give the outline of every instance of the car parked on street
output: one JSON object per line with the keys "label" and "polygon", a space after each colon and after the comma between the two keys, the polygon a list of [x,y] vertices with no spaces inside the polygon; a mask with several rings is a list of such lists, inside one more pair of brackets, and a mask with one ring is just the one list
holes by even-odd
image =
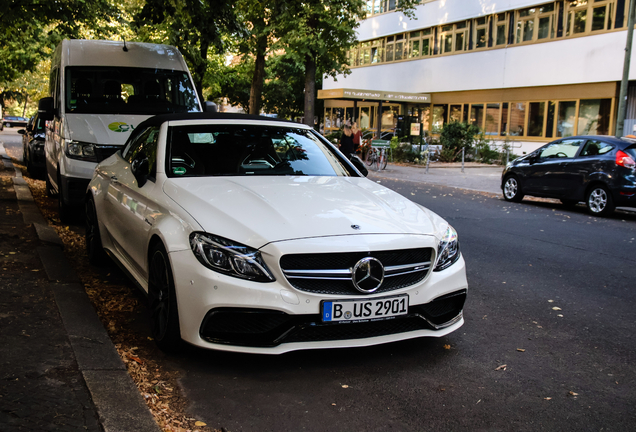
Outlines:
{"label": "car parked on street", "polygon": [[11,128],[11,127],[20,126],[25,127],[28,121],[28,119],[27,118],[18,116],[4,116],[2,119],[2,126],[5,127],[5,126]]}
{"label": "car parked on street", "polygon": [[40,119],[38,113],[30,118],[25,129],[18,130],[18,133],[22,135],[23,156],[23,160],[28,172],[32,175],[37,175],[44,172],[45,164],[44,146],[45,142],[45,136],[46,130],[44,121]]}
{"label": "car parked on street", "polygon": [[174,352],[185,341],[196,346],[229,351],[276,354],[303,349],[366,346],[419,337],[446,335],[463,325],[463,308],[467,290],[466,271],[456,231],[437,214],[366,178],[356,167],[361,161],[348,159],[313,129],[301,124],[256,116],[230,114],[188,113],[155,116],[139,124],[122,149],[99,164],[88,187],[86,201],[86,241],[88,257],[93,264],[103,263],[105,250],[149,297],[153,338],[161,349]]}
{"label": "car parked on street", "polygon": [[501,186],[505,200],[519,202],[527,195],[560,199],[564,205],[574,205],[584,200],[590,213],[599,216],[605,216],[611,214],[617,206],[636,207],[636,139],[605,136],[573,136],[554,141],[525,156],[516,159],[508,164],[502,174]]}

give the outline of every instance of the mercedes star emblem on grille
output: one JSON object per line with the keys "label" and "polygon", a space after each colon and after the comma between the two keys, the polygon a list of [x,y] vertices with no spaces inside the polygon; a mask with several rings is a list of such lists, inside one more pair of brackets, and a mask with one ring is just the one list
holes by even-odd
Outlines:
{"label": "mercedes star emblem on grille", "polygon": [[357,262],[354,267],[352,273],[352,281],[356,289],[365,294],[371,293],[377,290],[381,285],[384,279],[384,266],[378,259],[371,257],[365,257]]}

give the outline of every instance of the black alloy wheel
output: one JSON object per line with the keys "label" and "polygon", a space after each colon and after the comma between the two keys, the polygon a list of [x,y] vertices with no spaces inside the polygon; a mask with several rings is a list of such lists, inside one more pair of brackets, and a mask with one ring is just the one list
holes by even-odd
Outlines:
{"label": "black alloy wheel", "polygon": [[524,196],[521,187],[520,183],[518,179],[515,175],[509,175],[504,182],[504,186],[503,193],[505,201],[516,202],[521,202]]}
{"label": "black alloy wheel", "polygon": [[108,257],[103,248],[99,228],[95,205],[93,199],[91,198],[86,200],[85,209],[85,236],[86,250],[89,261],[92,265],[99,266],[104,266],[108,261]]}
{"label": "black alloy wheel", "polygon": [[597,216],[607,216],[613,212],[615,208],[611,194],[605,186],[601,185],[594,185],[588,192],[586,200],[586,205],[590,214]]}
{"label": "black alloy wheel", "polygon": [[166,352],[176,352],[182,345],[176,296],[172,272],[167,252],[162,244],[158,243],[153,248],[150,255],[148,297],[149,304],[152,336],[160,349]]}
{"label": "black alloy wheel", "polygon": [[369,149],[367,152],[365,160],[366,165],[370,167],[373,164],[375,155],[373,149]]}

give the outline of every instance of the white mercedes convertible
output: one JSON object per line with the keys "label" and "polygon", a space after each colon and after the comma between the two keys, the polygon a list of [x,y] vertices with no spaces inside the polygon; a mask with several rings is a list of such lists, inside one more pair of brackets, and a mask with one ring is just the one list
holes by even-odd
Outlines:
{"label": "white mercedes convertible", "polygon": [[345,156],[319,134],[305,125],[261,117],[204,113],[163,115],[150,118],[135,129],[124,148],[98,165],[86,194],[86,245],[91,263],[100,264],[111,257],[148,296],[153,337],[161,349],[175,352],[184,342],[205,348],[242,352],[280,354],[291,350],[367,346],[412,338],[445,335],[461,327],[467,288],[464,262],[455,230],[437,214],[364,177],[359,160]]}

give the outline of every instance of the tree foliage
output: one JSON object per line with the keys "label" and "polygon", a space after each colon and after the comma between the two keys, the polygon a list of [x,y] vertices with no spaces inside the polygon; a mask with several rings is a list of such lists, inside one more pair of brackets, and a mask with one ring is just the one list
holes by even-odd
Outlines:
{"label": "tree foliage", "polygon": [[[209,55],[214,54],[224,54],[230,37],[239,38],[243,36],[244,32],[243,26],[238,22],[234,7],[234,2],[229,0],[146,0],[146,3],[135,18],[135,27],[141,36],[145,36],[149,42],[167,43],[176,46],[184,56],[192,74],[198,94],[203,100],[203,84],[210,64]],[[158,32],[144,32],[144,26],[158,27]]]}
{"label": "tree foliage", "polygon": [[116,9],[109,0],[67,0],[45,1],[3,0],[0,9],[0,82],[8,82],[27,71],[33,71],[38,64],[45,56],[50,55],[51,50],[63,37],[78,37],[83,29],[90,28],[98,34],[109,32],[106,24],[117,18]]}

